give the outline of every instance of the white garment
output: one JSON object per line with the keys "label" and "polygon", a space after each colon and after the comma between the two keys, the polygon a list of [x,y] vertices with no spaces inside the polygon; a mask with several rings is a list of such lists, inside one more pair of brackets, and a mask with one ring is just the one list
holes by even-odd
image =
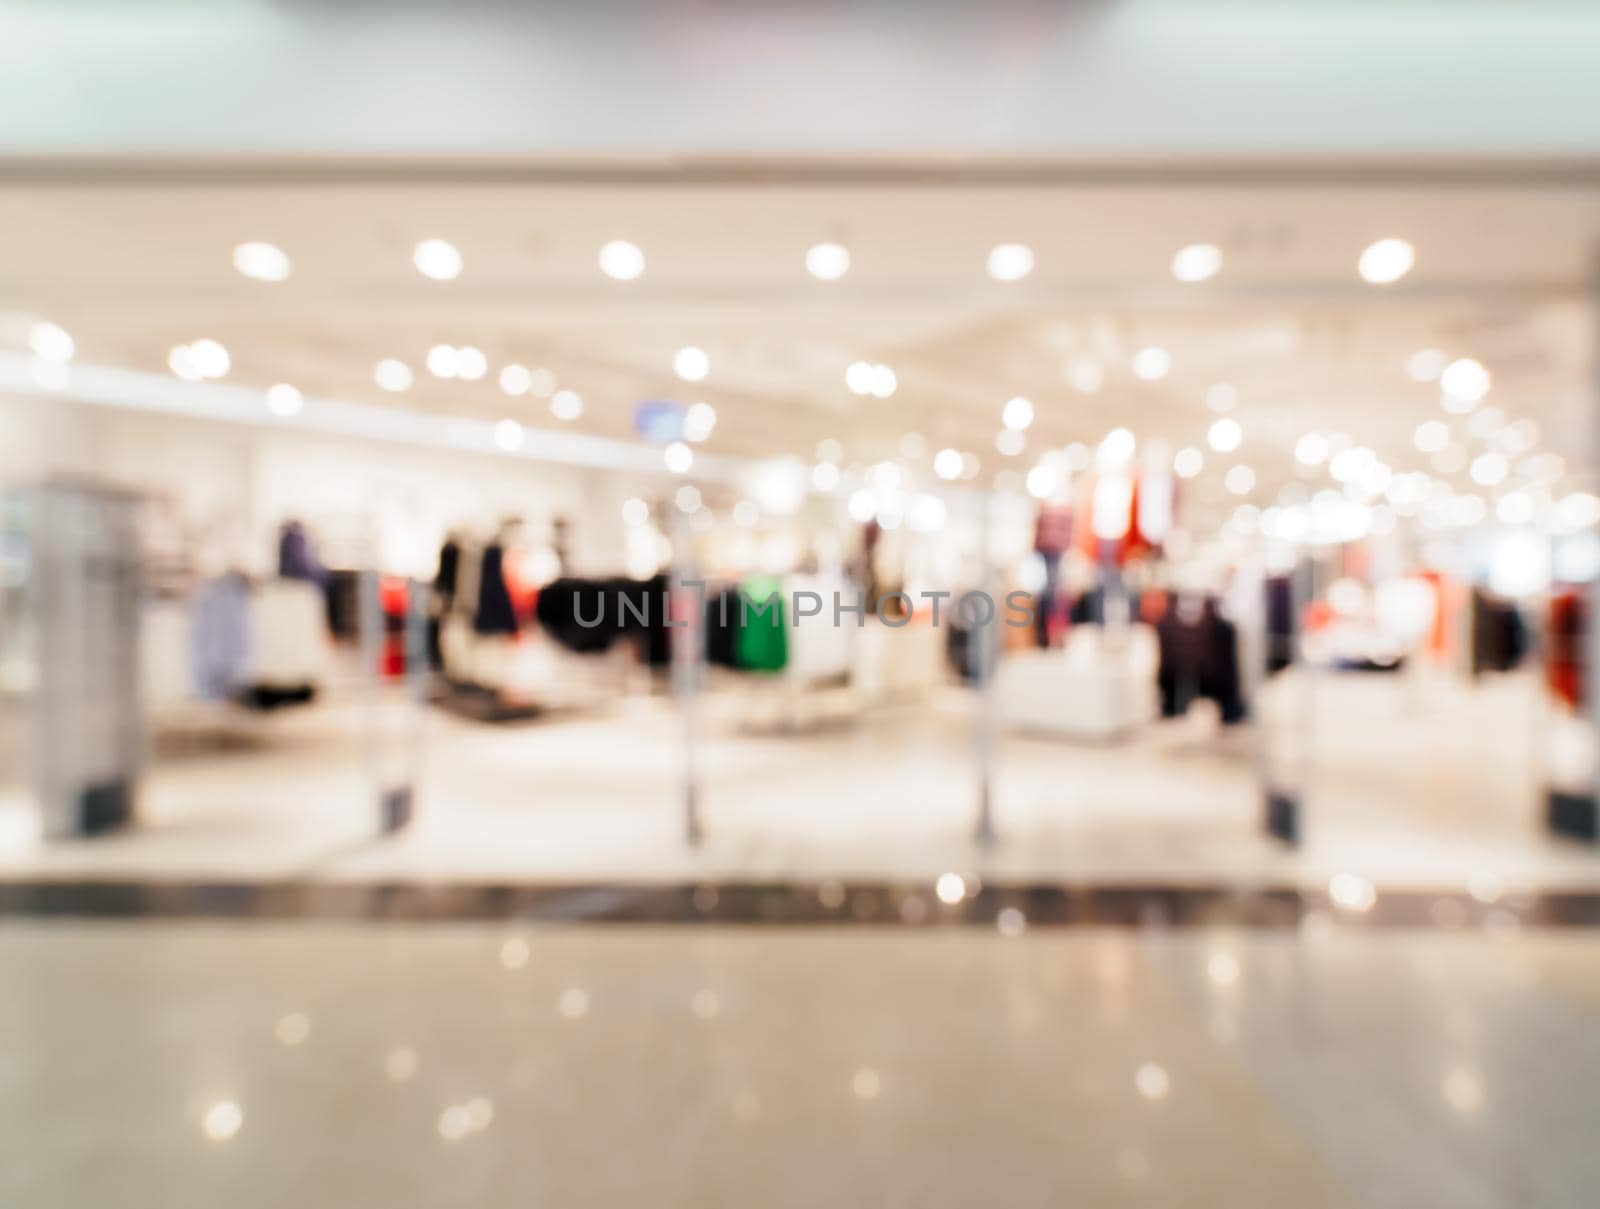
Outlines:
{"label": "white garment", "polygon": [[[789,576],[784,586],[784,598],[792,613],[787,640],[786,675],[802,682],[828,681],[848,675],[856,636],[859,630],[855,613],[842,614],[836,626],[834,618],[835,601],[852,606],[857,603],[855,592],[841,576]],[[822,599],[821,613],[801,617],[799,609],[793,607],[798,593],[812,593]],[[816,603],[808,598],[805,603],[809,609]]]}
{"label": "white garment", "polygon": [[1082,625],[1071,628],[1065,648],[1003,654],[996,675],[995,693],[1002,722],[1009,728],[1091,738],[1110,738],[1152,721],[1159,712],[1157,679],[1158,641],[1151,626],[1136,624],[1122,631],[1118,642],[1098,626]]}
{"label": "white garment", "polygon": [[252,657],[247,683],[260,687],[282,689],[314,688],[326,680],[331,658],[331,645],[322,590],[310,582],[293,579],[277,579],[258,586],[251,594]]}

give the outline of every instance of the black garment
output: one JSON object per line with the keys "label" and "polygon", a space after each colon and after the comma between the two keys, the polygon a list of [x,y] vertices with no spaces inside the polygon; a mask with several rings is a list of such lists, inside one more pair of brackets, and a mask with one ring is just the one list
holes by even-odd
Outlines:
{"label": "black garment", "polygon": [[640,625],[630,613],[626,632],[634,635],[640,644],[641,654],[647,664],[653,667],[664,667],[671,663],[671,632],[667,624],[669,617],[669,577],[665,574],[659,574],[646,581],[617,581],[628,586],[626,590],[637,603],[649,609],[646,622]]}
{"label": "black garment", "polygon": [[1196,698],[1209,698],[1217,703],[1224,725],[1242,721],[1246,713],[1240,685],[1236,628],[1218,613],[1215,600],[1206,599],[1197,618],[1183,617],[1175,596],[1169,596],[1167,609],[1156,626],[1160,653],[1158,675],[1163,717],[1181,716]]}
{"label": "black garment", "polygon": [[1266,671],[1269,676],[1290,666],[1293,661],[1295,634],[1293,611],[1293,584],[1289,575],[1266,579],[1264,586],[1265,595]]}
{"label": "black garment", "polygon": [[518,631],[518,623],[504,576],[504,550],[499,544],[491,544],[482,552],[479,589],[474,620],[474,631],[481,635],[515,635]]}
{"label": "black garment", "polygon": [[1041,649],[1049,646],[1050,623],[1057,609],[1060,593],[1060,573],[1061,555],[1060,551],[1039,549],[1045,572],[1045,579],[1036,601],[1035,635],[1037,644]]}
{"label": "black garment", "polygon": [[1474,676],[1487,672],[1510,671],[1519,664],[1530,646],[1527,628],[1514,604],[1474,589],[1472,597],[1472,672]]}
{"label": "black garment", "polygon": [[626,581],[607,581],[576,578],[560,578],[541,588],[535,607],[535,615],[540,625],[563,646],[577,653],[599,653],[608,650],[623,633],[618,584]]}
{"label": "black garment", "polygon": [[448,539],[441,548],[434,583],[435,590],[447,606],[457,593],[461,551],[459,545],[452,539]]}
{"label": "black garment", "polygon": [[737,638],[742,616],[741,612],[742,602],[737,588],[729,587],[708,598],[706,604],[705,641],[707,662],[721,666],[735,668],[741,667],[737,654]]}

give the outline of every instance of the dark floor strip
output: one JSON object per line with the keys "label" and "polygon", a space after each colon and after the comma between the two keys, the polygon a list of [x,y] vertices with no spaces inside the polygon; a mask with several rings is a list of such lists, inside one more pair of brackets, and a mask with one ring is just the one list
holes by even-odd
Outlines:
{"label": "dark floor strip", "polygon": [[1511,930],[1521,926],[1600,927],[1600,893],[1517,893],[1488,904],[1463,894],[1416,891],[1381,892],[1365,912],[1336,908],[1321,894],[1280,887],[1034,884],[966,887],[968,893],[953,905],[941,901],[931,883],[731,883],[558,885],[281,882],[37,881],[0,882],[0,916],[88,918],[427,921],[499,920],[554,923],[833,925],[976,926],[1015,932],[1031,927],[1136,926],[1290,928],[1326,918],[1354,926]]}

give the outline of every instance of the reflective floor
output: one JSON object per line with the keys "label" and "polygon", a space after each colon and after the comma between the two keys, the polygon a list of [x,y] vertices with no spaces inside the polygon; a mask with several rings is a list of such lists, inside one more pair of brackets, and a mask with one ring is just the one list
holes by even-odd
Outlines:
{"label": "reflective floor", "polygon": [[0,1205],[44,1209],[84,1206],[815,1206],[819,1205],[1592,1206],[1600,1183],[1600,936],[1590,931],[1375,931],[1351,922],[1257,931],[988,928],[534,927],[506,925],[7,921],[0,925]]}

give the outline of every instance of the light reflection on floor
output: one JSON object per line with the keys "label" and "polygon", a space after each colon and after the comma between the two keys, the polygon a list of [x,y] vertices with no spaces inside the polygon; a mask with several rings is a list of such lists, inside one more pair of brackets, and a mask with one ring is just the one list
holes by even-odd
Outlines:
{"label": "light reflection on floor", "polygon": [[1600,1087],[1579,1073],[1600,1069],[1600,936],[1584,931],[1518,933],[1373,932],[1342,925],[1298,932],[1184,931],[657,928],[536,928],[511,925],[69,923],[10,920],[0,927],[0,1114],[0,1204],[45,1209],[82,1206],[703,1205],[1589,1205],[1600,1182]]}

